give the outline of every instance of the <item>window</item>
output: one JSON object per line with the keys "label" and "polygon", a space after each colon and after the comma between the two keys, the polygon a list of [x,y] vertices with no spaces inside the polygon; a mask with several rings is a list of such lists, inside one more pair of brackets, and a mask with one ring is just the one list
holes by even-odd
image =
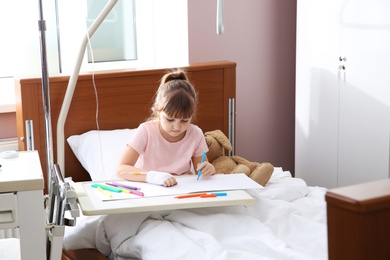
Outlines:
{"label": "window", "polygon": [[[2,38],[0,45],[0,78],[11,77],[14,75],[31,75],[40,73],[40,46],[38,24],[38,3],[35,1],[21,0],[15,0],[11,1],[3,1],[0,5],[0,31]],[[49,28],[46,33],[46,37],[52,40],[47,40],[48,58],[52,64],[58,63],[55,50],[57,45],[56,38],[56,32],[51,24],[55,23],[55,16],[48,10],[53,10],[53,1],[45,1],[46,7],[45,18]]]}
{"label": "window", "polygon": [[[90,51],[85,50],[82,70],[91,70],[96,68],[89,63],[93,62],[106,64],[99,64],[98,69],[106,69],[113,63],[119,63],[119,67],[127,65],[132,61],[137,61],[137,47],[135,5],[135,0],[119,0],[95,33],[90,38],[90,45],[94,51],[92,56]],[[74,64],[79,54],[80,45],[86,35],[87,29],[96,19],[108,2],[108,0],[86,0],[82,1],[76,0],[58,0],[59,4],[58,13],[59,13],[60,41],[61,62],[62,68],[61,72],[70,73],[73,71]]]}
{"label": "window", "polygon": [[[108,16],[101,25],[90,40],[93,51],[93,55],[88,51],[88,62],[126,61],[137,59],[136,46],[135,18],[134,5],[134,1],[122,1],[124,0],[118,2]],[[88,0],[88,9],[87,26],[90,27],[103,9],[106,3],[100,0]]]}
{"label": "window", "polygon": [[[2,35],[0,43],[0,96],[0,112],[11,112],[15,110],[15,98],[14,94],[13,81],[12,77],[16,75],[28,75],[39,74],[41,69],[40,62],[40,47],[38,25],[38,5],[36,1],[20,0],[15,0],[11,1],[2,1],[0,4],[0,34]],[[48,58],[53,64],[58,57],[52,55],[55,47],[56,43],[48,40],[47,44],[48,54]],[[55,31],[49,29],[46,36],[55,39]],[[55,21],[54,15],[46,15],[47,22]],[[50,4],[50,8],[54,7]]]}
{"label": "window", "polygon": [[[101,41],[97,31],[91,39],[91,44],[94,49],[94,64],[89,63],[90,59],[86,50],[81,69],[83,71],[114,69],[170,66],[171,67],[188,65],[188,44],[187,1],[177,0],[119,0],[116,7],[118,7],[117,13],[110,13],[108,20],[119,18],[126,24],[130,20],[136,23],[127,27],[113,26],[123,34],[119,39],[113,37],[118,44],[129,46],[134,43],[127,51],[118,51],[106,50],[110,48],[117,49],[116,45]],[[18,75],[27,76],[32,75],[41,76],[40,51],[40,40],[38,26],[39,15],[37,2],[29,0],[14,0],[0,2],[0,24],[9,26],[1,26],[0,31],[2,38],[0,45],[0,93],[13,93],[13,76]],[[108,0],[59,0],[55,1],[43,0],[43,8],[46,25],[46,49],[49,75],[63,73],[68,75],[72,73],[82,40],[87,30],[87,24],[93,18],[86,15],[96,16],[96,11],[108,2]],[[14,96],[0,99],[0,106],[6,102],[14,103]],[[132,40],[128,36],[133,32],[137,34]],[[88,5],[93,5],[95,10],[88,11]],[[57,17],[58,19],[59,31],[57,31]],[[115,54],[114,58],[106,56]],[[105,59],[110,62],[101,62]],[[99,7],[94,7],[98,3]]]}

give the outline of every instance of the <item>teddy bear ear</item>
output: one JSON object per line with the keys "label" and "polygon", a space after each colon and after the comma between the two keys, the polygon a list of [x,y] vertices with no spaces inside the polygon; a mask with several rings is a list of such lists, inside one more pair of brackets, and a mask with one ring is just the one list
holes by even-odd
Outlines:
{"label": "teddy bear ear", "polygon": [[[207,135],[214,137],[225,149],[229,151],[232,150],[232,146],[229,140],[221,130],[213,130],[215,131],[210,131],[205,133],[205,136],[207,137]],[[206,138],[206,142],[207,142],[207,138]]]}
{"label": "teddy bear ear", "polygon": [[205,135],[205,140],[208,147],[210,147],[212,143],[210,139],[212,137],[206,134]]}

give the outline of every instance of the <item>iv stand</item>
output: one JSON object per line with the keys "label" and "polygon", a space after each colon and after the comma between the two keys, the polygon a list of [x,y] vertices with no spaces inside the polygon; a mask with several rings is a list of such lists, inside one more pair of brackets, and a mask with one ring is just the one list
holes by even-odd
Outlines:
{"label": "iv stand", "polygon": [[78,216],[78,208],[76,204],[76,197],[74,193],[64,181],[62,172],[64,172],[64,125],[80,70],[88,39],[92,36],[116,4],[118,0],[110,0],[88,30],[80,49],[78,58],[73,73],[70,78],[57,124],[57,145],[59,166],[54,164],[53,155],[53,143],[50,102],[49,79],[47,65],[46,42],[46,25],[43,16],[42,0],[39,0],[39,19],[38,23],[40,35],[41,67],[42,75],[42,94],[45,122],[45,135],[47,163],[48,200],[46,202],[46,211],[48,227],[46,246],[47,259],[54,258],[59,260],[62,250],[62,241],[64,230],[64,224],[75,224],[64,218],[64,210],[70,210],[73,216]]}
{"label": "iv stand", "polygon": [[[45,36],[46,26],[45,21],[43,18],[42,0],[39,0],[39,5],[40,19],[38,23],[40,34],[40,39],[41,61],[42,83],[43,106],[44,110],[45,124],[46,149],[47,161],[47,168],[48,180],[50,180],[50,173],[53,167],[54,162],[53,161],[53,144],[52,135],[51,120],[50,99],[49,82],[47,65],[46,46],[46,34]],[[49,195],[50,193],[50,184],[48,187]]]}
{"label": "iv stand", "polygon": [[[42,95],[44,112],[45,128],[45,135],[47,163],[46,167],[47,169],[47,186],[49,195],[46,207],[46,212],[47,216],[51,221],[52,217],[52,190],[51,186],[52,181],[51,172],[53,168],[54,163],[53,158],[53,143],[51,123],[50,95],[49,86],[49,81],[47,65],[46,44],[46,37],[45,33],[46,29],[46,24],[43,15],[42,0],[39,0],[39,19],[38,24],[40,35],[41,66],[42,80]],[[46,245],[46,249],[47,255],[49,255],[50,249],[50,243],[47,238]]]}

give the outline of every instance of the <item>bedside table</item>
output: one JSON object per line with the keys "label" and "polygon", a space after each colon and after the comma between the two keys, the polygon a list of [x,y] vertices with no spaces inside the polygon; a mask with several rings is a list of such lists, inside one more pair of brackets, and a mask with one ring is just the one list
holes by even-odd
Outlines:
{"label": "bedside table", "polygon": [[37,151],[24,151],[18,153],[19,157],[7,159],[0,158],[0,163],[2,166],[0,169],[0,229],[14,228],[19,227],[20,240],[20,255],[22,260],[27,259],[46,259],[45,213],[44,208],[44,197],[43,195],[44,183],[41,165]]}
{"label": "bedside table", "polygon": [[384,179],[329,190],[326,194],[327,207],[328,239],[329,259],[390,259],[389,240],[390,242],[390,179]]}

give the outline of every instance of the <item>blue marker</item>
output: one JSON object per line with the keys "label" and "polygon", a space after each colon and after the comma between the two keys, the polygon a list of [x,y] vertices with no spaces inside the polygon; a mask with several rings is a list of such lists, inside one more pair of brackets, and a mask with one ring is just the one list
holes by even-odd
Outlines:
{"label": "blue marker", "polygon": [[[206,152],[204,152],[202,156],[201,162],[202,164],[205,160],[206,156]],[[202,170],[203,169],[200,169],[197,174],[197,180],[199,180]]]}
{"label": "blue marker", "polygon": [[227,196],[227,192],[213,192],[210,194],[215,194],[217,196]]}

